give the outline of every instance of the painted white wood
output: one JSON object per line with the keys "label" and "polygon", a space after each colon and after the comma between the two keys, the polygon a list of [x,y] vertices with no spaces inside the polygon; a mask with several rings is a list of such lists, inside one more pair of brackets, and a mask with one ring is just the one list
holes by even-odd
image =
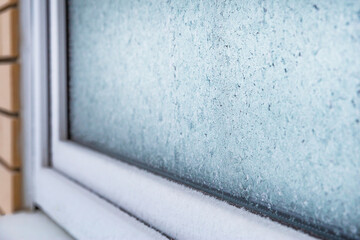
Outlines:
{"label": "painted white wood", "polygon": [[[25,148],[29,155],[29,161],[31,161],[31,169],[33,185],[32,197],[35,204],[45,211],[51,218],[78,239],[163,239],[164,237],[159,233],[133,218],[105,200],[98,197],[93,193],[70,180],[51,168],[50,157],[51,150],[50,147],[48,127],[50,124],[48,116],[48,82],[54,83],[54,80],[49,81],[47,69],[48,69],[47,54],[48,50],[47,41],[47,12],[46,1],[38,0],[32,0],[30,5],[31,11],[31,30],[25,33],[24,38],[31,38],[32,46],[31,66],[33,70],[31,76],[25,79],[29,81],[29,95],[26,95],[29,103],[25,105],[29,123],[25,125],[24,133],[26,136]],[[60,73],[53,71],[51,77],[60,76]],[[51,1],[53,7],[58,1]],[[53,51],[55,54],[60,52]],[[29,35],[32,31],[33,35]]]}
{"label": "painted white wood", "polygon": [[58,142],[66,139],[67,135],[67,96],[66,51],[66,40],[65,0],[60,0],[56,1],[54,0],[50,2],[49,10],[50,18],[49,26],[50,24],[50,56],[51,70],[50,74],[51,78],[51,112],[52,138],[53,148],[56,152],[57,144]]}
{"label": "painted white wood", "polygon": [[102,154],[68,141],[60,143],[58,150],[62,153],[55,156],[54,166],[106,198],[130,212],[134,215],[176,239],[312,239],[311,237],[267,219],[238,208],[189,188],[150,173],[106,156]]}
{"label": "painted white wood", "polygon": [[33,50],[32,34],[31,1],[19,1],[20,27],[20,32],[21,36],[20,49],[21,81],[20,89],[21,97],[21,122],[22,126],[21,128],[25,130],[21,132],[22,159],[23,191],[23,207],[29,209],[33,209],[33,191],[34,187],[33,182],[33,170],[34,164],[32,160],[32,107],[33,105],[32,100],[33,86],[31,81],[32,71],[32,48]]}
{"label": "painted white wood", "polygon": [[[75,240],[71,237],[62,229],[41,212],[39,211],[34,212],[20,212],[12,215],[8,215],[0,218],[0,239],[9,240]],[[21,231],[18,229],[21,228]]]}
{"label": "painted white wood", "polygon": [[46,1],[34,0],[31,5],[32,11],[32,22],[31,20],[33,36],[31,36],[32,40],[32,64],[33,74],[30,80],[32,86],[31,91],[31,100],[30,111],[32,112],[31,119],[31,129],[24,129],[25,134],[31,134],[31,142],[27,142],[27,143],[32,151],[31,155],[34,159],[34,169],[35,173],[41,168],[48,165],[49,150],[48,133],[48,124],[49,120],[48,115],[48,85],[49,81],[48,76],[47,45],[47,28]]}
{"label": "painted white wood", "polygon": [[[121,236],[131,239],[157,238],[162,236],[124,213],[114,206],[119,206],[139,218],[173,237],[180,239],[310,239],[310,237],[302,233],[228,204],[177,183],[169,181],[99,153],[66,140],[66,87],[64,13],[64,1],[50,1],[50,23],[51,44],[50,48],[51,70],[51,144],[52,155],[48,153],[50,146],[46,128],[49,124],[47,108],[47,89],[48,76],[46,71],[47,67],[46,44],[46,10],[44,1],[38,0],[33,0],[32,11],[34,30],[34,56],[33,63],[34,68],[32,96],[32,117],[33,121],[32,130],[32,160],[35,165],[35,202],[58,223],[78,239],[117,239]],[[58,171],[69,177],[63,177]],[[55,172],[51,167],[57,168]],[[51,155],[52,165],[49,160]]]}
{"label": "painted white wood", "polygon": [[145,239],[166,239],[164,236],[143,224],[107,202],[52,170],[42,170],[39,175],[38,190],[36,197],[36,202],[40,202],[43,211],[49,215],[56,217],[56,222],[69,232],[75,239],[84,239],[89,240],[94,239]]}

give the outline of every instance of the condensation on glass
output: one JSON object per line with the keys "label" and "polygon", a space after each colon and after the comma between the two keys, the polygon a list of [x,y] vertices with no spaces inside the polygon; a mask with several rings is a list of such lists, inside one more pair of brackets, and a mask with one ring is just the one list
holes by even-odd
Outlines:
{"label": "condensation on glass", "polygon": [[360,1],[328,1],[315,4],[309,1],[214,1],[198,1],[182,0],[166,1],[144,0],[137,1],[87,0],[68,1],[69,94],[70,108],[69,122],[71,139],[111,155],[129,159],[147,168],[162,172],[166,175],[212,189],[263,206],[270,211],[275,210],[300,218],[306,223],[328,227],[333,233],[355,238],[360,236]]}

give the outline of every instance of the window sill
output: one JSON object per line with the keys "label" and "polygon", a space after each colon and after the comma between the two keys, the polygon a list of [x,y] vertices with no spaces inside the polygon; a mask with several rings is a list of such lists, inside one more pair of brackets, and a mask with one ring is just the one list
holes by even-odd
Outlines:
{"label": "window sill", "polygon": [[0,218],[0,239],[17,240],[15,239],[32,240],[44,240],[48,239],[59,240],[70,240],[74,239],[66,233],[57,225],[45,215],[39,211],[34,212],[22,212],[12,215],[4,216]]}

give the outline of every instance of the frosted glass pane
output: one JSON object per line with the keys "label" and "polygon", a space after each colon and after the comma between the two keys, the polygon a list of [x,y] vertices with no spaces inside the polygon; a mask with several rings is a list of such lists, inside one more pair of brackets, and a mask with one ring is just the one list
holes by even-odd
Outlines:
{"label": "frosted glass pane", "polygon": [[137,1],[91,0],[68,1],[70,134],[71,139],[111,155],[184,182],[193,184],[220,197],[229,196],[228,200],[257,207],[262,212],[282,219],[289,214],[289,222],[303,221],[304,225],[325,226],[330,232],[356,238],[360,237],[360,1],[328,1],[315,5],[307,1],[199,1],[181,0],[169,1],[141,0]]}

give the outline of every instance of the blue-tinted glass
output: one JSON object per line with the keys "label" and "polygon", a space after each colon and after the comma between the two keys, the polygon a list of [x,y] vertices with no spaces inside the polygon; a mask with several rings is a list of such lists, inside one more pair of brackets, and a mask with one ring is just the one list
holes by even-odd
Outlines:
{"label": "blue-tinted glass", "polygon": [[74,0],[68,2],[70,101],[70,135],[73,140],[135,163],[185,182],[191,182],[205,189],[211,188],[233,198],[262,206],[261,211],[274,214],[274,210],[289,214],[311,225],[325,226],[334,232],[360,238],[360,1],[327,1],[315,5],[309,1],[258,1],[246,0],[238,1],[142,0],[138,1],[90,0]]}

